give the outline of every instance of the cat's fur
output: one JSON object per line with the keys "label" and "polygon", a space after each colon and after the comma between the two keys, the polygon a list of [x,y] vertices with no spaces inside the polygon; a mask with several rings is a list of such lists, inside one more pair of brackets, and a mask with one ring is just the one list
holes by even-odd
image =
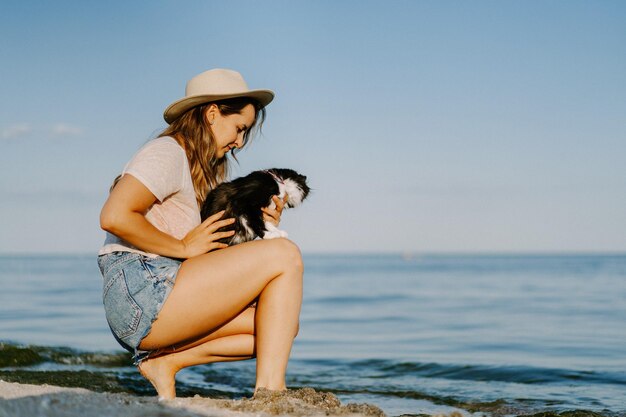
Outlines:
{"label": "cat's fur", "polygon": [[202,221],[219,211],[226,210],[222,218],[235,218],[234,228],[235,232],[233,236],[221,239],[218,241],[231,245],[253,240],[258,236],[267,239],[281,237],[287,237],[287,233],[279,229],[271,223],[263,221],[262,208],[267,207],[276,208],[271,196],[276,195],[283,200],[286,193],[288,197],[284,208],[296,207],[308,196],[310,189],[306,182],[306,177],[290,169],[273,168],[268,170],[256,171],[232,181],[222,183],[208,193],[201,210]]}

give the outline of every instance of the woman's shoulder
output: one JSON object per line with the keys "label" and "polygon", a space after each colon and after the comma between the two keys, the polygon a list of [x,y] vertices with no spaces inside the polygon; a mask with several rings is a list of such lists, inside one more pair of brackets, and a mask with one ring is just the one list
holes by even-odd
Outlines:
{"label": "woman's shoulder", "polygon": [[188,171],[187,159],[184,151],[176,141],[170,137],[160,137],[148,141],[134,156],[128,163],[124,169],[122,174],[131,174],[141,182],[161,201],[166,197],[180,190],[184,179],[185,171]]}
{"label": "woman's shoulder", "polygon": [[156,157],[169,159],[174,158],[176,159],[186,157],[185,151],[174,138],[167,136],[162,136],[150,140],[143,145],[136,153],[132,159],[141,158],[152,158]]}
{"label": "woman's shoulder", "polygon": [[186,155],[184,149],[180,146],[176,140],[168,136],[164,136],[149,140],[135,154],[128,163],[124,171],[129,171],[131,167],[155,164],[168,164],[174,166],[184,166],[186,159]]}
{"label": "woman's shoulder", "polygon": [[169,148],[170,150],[175,149],[179,150],[184,152],[183,148],[180,145],[175,139],[169,136],[162,136],[153,139],[147,142],[141,149],[152,148]]}

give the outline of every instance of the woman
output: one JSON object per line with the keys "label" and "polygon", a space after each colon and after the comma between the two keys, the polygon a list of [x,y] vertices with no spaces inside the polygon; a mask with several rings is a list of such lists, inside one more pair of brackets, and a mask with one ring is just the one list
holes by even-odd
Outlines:
{"label": "woman", "polygon": [[[296,245],[285,239],[259,240],[228,247],[217,240],[235,233],[227,228],[235,219],[222,219],[223,213],[216,213],[201,223],[199,208],[208,190],[225,179],[228,171],[227,153],[243,147],[249,139],[253,128],[260,128],[265,115],[265,107],[275,97],[271,90],[249,90],[240,74],[232,70],[214,69],[201,74],[188,81],[185,97],[169,106],[163,116],[170,125],[159,137],[147,143],[130,161],[114,185],[101,213],[100,222],[108,237],[99,253],[98,262],[104,278],[103,297],[107,319],[116,340],[135,355],[135,362],[143,376],[153,384],[162,399],[175,398],[175,374],[184,367],[214,362],[242,360],[257,357],[255,391],[261,387],[273,390],[286,390],[285,375],[292,344],[297,333],[302,297],[302,281],[303,267],[300,252]],[[276,209],[264,208],[265,219],[278,225],[284,202],[275,196]]]}

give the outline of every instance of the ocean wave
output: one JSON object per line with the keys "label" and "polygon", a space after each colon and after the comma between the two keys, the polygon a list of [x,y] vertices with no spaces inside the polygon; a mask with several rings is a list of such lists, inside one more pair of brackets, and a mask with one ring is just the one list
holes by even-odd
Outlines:
{"label": "ocean wave", "polygon": [[26,367],[48,362],[57,364],[68,365],[88,365],[102,367],[121,367],[132,366],[132,359],[130,354],[125,352],[87,352],[65,347],[36,346],[32,345],[25,346],[8,342],[0,342],[0,368],[14,367]]}
{"label": "ocean wave", "polygon": [[626,372],[621,371],[594,371],[535,367],[512,365],[485,365],[451,364],[408,362],[398,362],[386,360],[365,360],[352,363],[356,367],[363,367],[375,372],[378,378],[403,377],[409,375],[425,378],[437,378],[457,380],[507,382],[525,384],[553,384],[564,383],[571,384],[572,382],[602,384],[626,385]]}
{"label": "ocean wave", "polygon": [[[525,384],[591,383],[599,384],[626,385],[626,371],[602,371],[547,368],[512,365],[449,364],[423,362],[402,362],[379,359],[373,359],[353,361],[309,360],[302,360],[302,362],[339,368],[347,366],[369,374],[371,378],[391,378],[413,376],[424,378],[437,378],[455,380],[507,382]],[[132,367],[132,359],[130,354],[122,351],[114,352],[88,352],[66,347],[59,347],[28,345],[26,346],[8,342],[0,342],[0,368],[9,368],[31,367],[38,364],[49,363],[63,365],[86,365],[105,368]]]}

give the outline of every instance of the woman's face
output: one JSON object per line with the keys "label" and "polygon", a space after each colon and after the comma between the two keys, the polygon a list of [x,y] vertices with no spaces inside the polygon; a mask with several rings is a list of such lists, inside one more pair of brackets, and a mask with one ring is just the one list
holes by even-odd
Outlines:
{"label": "woman's face", "polygon": [[253,105],[249,104],[244,107],[240,114],[222,115],[216,105],[212,104],[207,111],[206,116],[211,128],[217,147],[217,158],[223,158],[226,153],[235,147],[240,148],[243,146],[243,140],[245,132],[250,129],[255,119],[255,109]]}

